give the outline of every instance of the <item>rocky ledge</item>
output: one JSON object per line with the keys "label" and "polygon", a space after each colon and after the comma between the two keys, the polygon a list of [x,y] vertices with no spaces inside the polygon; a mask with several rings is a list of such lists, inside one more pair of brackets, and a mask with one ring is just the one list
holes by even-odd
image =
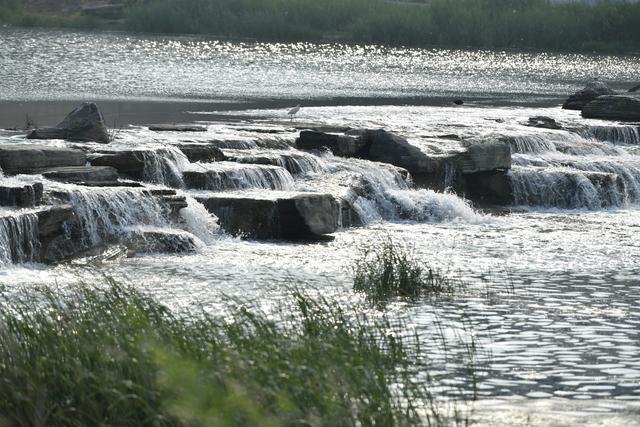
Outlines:
{"label": "rocky ledge", "polygon": [[582,116],[586,118],[626,121],[640,121],[640,94],[629,95],[613,95],[601,96],[585,105],[582,111]]}

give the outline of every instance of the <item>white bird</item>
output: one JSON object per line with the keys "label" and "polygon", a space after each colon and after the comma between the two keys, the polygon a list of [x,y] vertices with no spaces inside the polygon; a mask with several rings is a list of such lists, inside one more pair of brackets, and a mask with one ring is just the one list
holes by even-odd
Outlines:
{"label": "white bird", "polygon": [[299,103],[298,105],[292,108],[288,111],[288,114],[290,117],[292,121],[293,119],[298,112],[300,111],[301,107],[301,106]]}

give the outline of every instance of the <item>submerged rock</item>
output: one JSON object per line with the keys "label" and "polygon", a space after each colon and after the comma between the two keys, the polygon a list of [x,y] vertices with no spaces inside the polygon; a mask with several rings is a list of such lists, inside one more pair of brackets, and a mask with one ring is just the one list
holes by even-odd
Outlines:
{"label": "submerged rock", "polygon": [[555,119],[545,116],[533,116],[535,117],[530,117],[527,123],[525,123],[526,126],[556,130],[562,129],[562,127]]}
{"label": "submerged rock", "polygon": [[198,246],[193,235],[187,233],[182,231],[172,230],[135,230],[130,233],[125,242],[127,247],[132,251],[136,253],[182,253],[195,252]]}
{"label": "submerged rock", "polygon": [[626,121],[640,121],[640,95],[609,95],[599,97],[586,105],[582,111],[582,116],[586,118],[591,118]]}
{"label": "submerged rock", "polygon": [[81,166],[85,165],[87,160],[85,153],[79,150],[65,148],[31,144],[2,144],[0,147],[0,168],[8,175],[38,173],[49,168],[67,166]]}
{"label": "submerged rock", "polygon": [[162,132],[160,131],[181,132],[204,132],[208,129],[203,126],[184,124],[155,124],[157,125],[152,125],[147,128],[152,131],[157,131]]}
{"label": "submerged rock", "polygon": [[604,95],[613,95],[615,92],[604,83],[596,80],[595,81],[589,82],[584,89],[570,96],[561,107],[565,109],[582,110],[584,106],[598,97]]}
{"label": "submerged rock", "polygon": [[230,234],[259,239],[313,240],[337,230],[340,211],[339,203],[330,195],[310,193],[300,193],[266,199],[263,195],[258,196],[230,194],[219,194],[201,197],[197,198],[207,209],[218,217],[222,228]]}
{"label": "submerged rock", "polygon": [[63,139],[75,141],[79,141],[105,143],[109,143],[110,139],[104,121],[103,117],[95,103],[86,102],[77,107],[60,123],[56,127],[35,129],[26,136],[30,139]]}

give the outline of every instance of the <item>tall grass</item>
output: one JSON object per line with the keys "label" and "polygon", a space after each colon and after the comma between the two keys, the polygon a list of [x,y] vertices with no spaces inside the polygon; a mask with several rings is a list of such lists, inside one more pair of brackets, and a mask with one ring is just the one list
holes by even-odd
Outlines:
{"label": "tall grass", "polygon": [[396,243],[389,239],[363,250],[361,256],[355,263],[353,267],[353,290],[364,294],[366,299],[373,307],[383,308],[394,298],[398,298],[412,301],[424,296],[450,294],[460,285],[414,257],[408,249]]}
{"label": "tall grass", "polygon": [[419,338],[408,339],[404,326],[390,321],[383,316],[373,320],[345,313],[327,300],[309,298],[297,291],[292,292],[290,309],[267,314],[250,306],[232,304],[223,318],[202,312],[180,315],[132,288],[109,281],[105,287],[86,286],[58,291],[46,288],[5,297],[0,303],[0,425],[61,426],[114,425],[194,426],[371,425],[439,425],[448,422],[437,410],[425,383],[415,381],[415,372],[426,369],[410,354],[421,353]]}

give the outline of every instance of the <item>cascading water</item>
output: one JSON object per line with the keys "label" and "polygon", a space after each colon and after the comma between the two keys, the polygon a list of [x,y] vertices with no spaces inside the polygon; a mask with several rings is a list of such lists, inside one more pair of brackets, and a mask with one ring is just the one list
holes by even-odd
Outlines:
{"label": "cascading water", "polygon": [[187,187],[217,191],[252,189],[285,190],[291,190],[294,186],[294,180],[290,173],[282,167],[261,165],[252,165],[229,162],[220,162],[205,164],[197,163],[190,166],[189,170],[185,172],[184,178]]}
{"label": "cascading water", "polygon": [[593,138],[598,140],[616,144],[635,145],[640,145],[640,127],[636,126],[589,126],[580,132],[585,138]]}
{"label": "cascading water", "polygon": [[34,213],[11,212],[4,216],[0,216],[0,266],[8,264],[30,262],[36,260],[40,249],[38,230],[38,216]]}
{"label": "cascading water", "polygon": [[144,163],[143,176],[144,181],[171,186],[169,187],[184,188],[184,183],[182,173],[190,164],[189,160],[178,148],[166,145],[164,148],[151,150],[143,152],[143,159]]}

